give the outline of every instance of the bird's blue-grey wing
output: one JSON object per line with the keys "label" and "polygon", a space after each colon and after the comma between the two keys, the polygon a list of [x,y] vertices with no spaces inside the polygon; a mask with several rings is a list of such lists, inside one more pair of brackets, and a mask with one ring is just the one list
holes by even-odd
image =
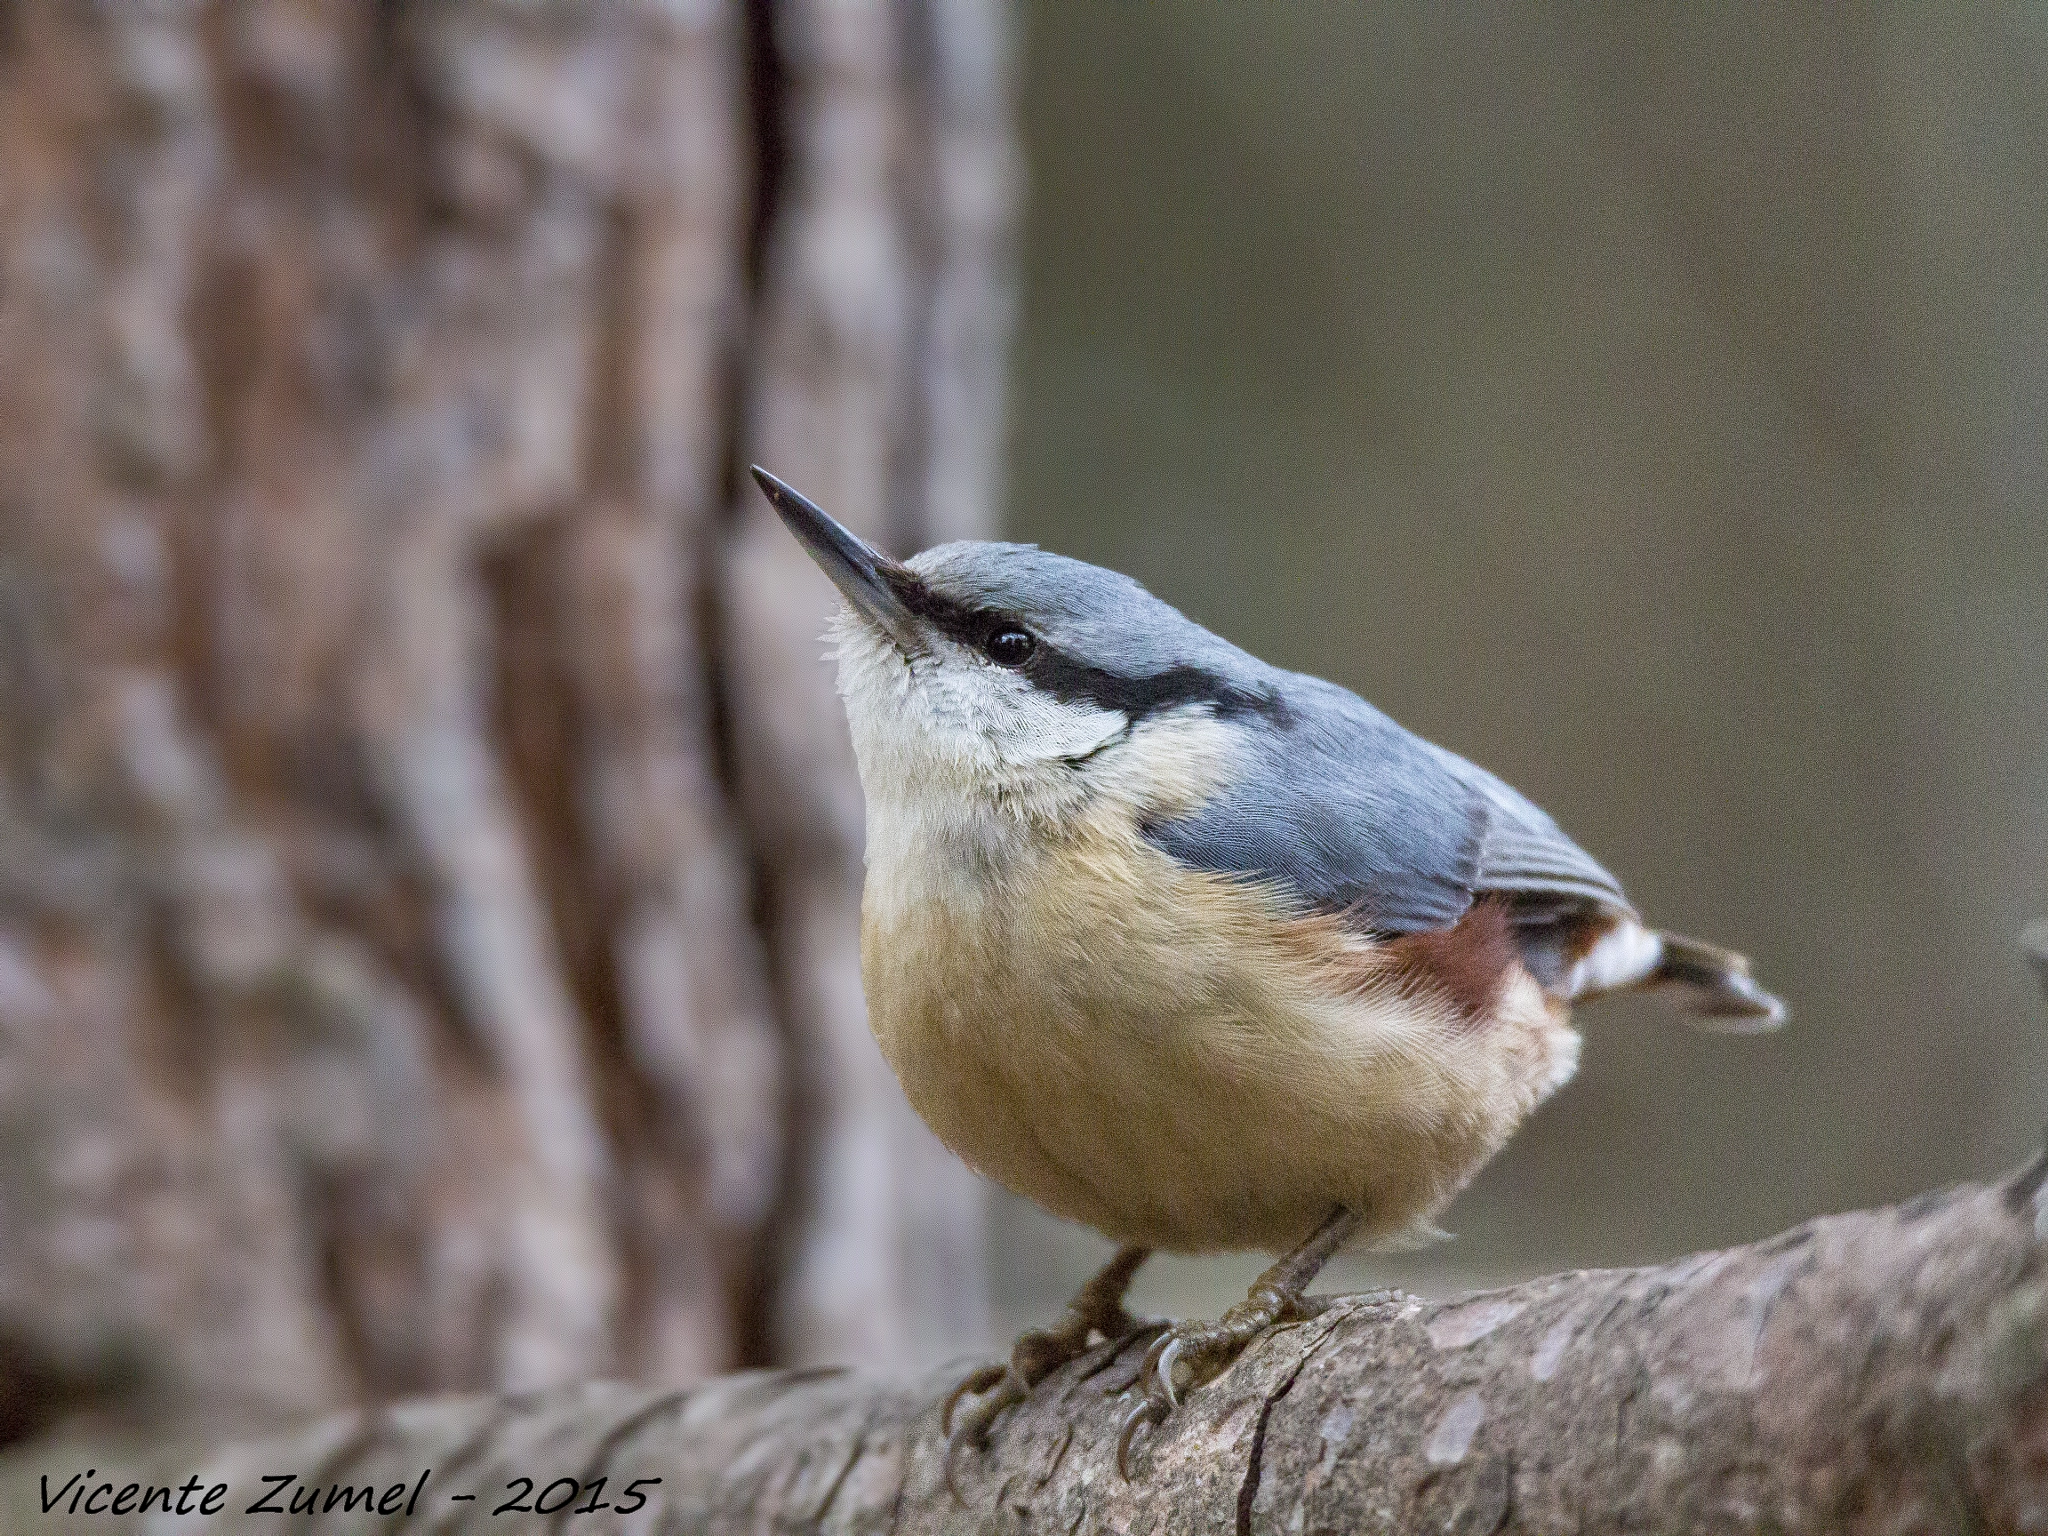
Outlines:
{"label": "bird's blue-grey wing", "polygon": [[1455,770],[1463,773],[1485,804],[1485,831],[1481,844],[1476,888],[1481,891],[1583,900],[1627,912],[1633,910],[1617,879],[1561,831],[1550,816],[1498,778],[1461,759],[1453,759]]}
{"label": "bird's blue-grey wing", "polygon": [[1492,775],[1415,736],[1348,691],[1314,679],[1289,676],[1271,718],[1245,737],[1245,759],[1235,776],[1193,815],[1147,828],[1153,844],[1190,867],[1263,881],[1289,892],[1306,909],[1341,912],[1362,928],[1381,933],[1426,931],[1454,925],[1480,893],[1499,892],[1534,901],[1628,907],[1618,883],[1533,804]]}

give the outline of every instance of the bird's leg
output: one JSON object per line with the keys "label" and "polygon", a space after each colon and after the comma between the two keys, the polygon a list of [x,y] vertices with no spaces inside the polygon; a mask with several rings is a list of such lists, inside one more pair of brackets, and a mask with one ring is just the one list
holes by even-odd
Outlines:
{"label": "bird's leg", "polygon": [[[1008,1363],[980,1366],[950,1392],[941,1409],[942,1428],[950,1432],[948,1460],[961,1445],[985,1446],[990,1427],[1005,1409],[1023,1400],[1040,1380],[1085,1351],[1093,1334],[1115,1342],[1128,1337],[1141,1326],[1127,1311],[1122,1302],[1134,1275],[1151,1250],[1127,1245],[1079,1289],[1052,1328],[1027,1330],[1016,1340]],[[964,1396],[985,1394],[955,1427],[952,1423],[954,1410]]]}
{"label": "bird's leg", "polygon": [[1276,1325],[1307,1320],[1322,1311],[1328,1302],[1307,1296],[1305,1291],[1331,1256],[1357,1231],[1362,1217],[1343,1207],[1336,1209],[1306,1241],[1271,1265],[1252,1285],[1245,1300],[1234,1305],[1215,1323],[1178,1323],[1168,1328],[1149,1348],[1133,1384],[1144,1394],[1123,1422],[1116,1449],[1119,1472],[1127,1479],[1129,1449],[1140,1429],[1166,1420],[1182,1396],[1217,1378],[1258,1336]]}

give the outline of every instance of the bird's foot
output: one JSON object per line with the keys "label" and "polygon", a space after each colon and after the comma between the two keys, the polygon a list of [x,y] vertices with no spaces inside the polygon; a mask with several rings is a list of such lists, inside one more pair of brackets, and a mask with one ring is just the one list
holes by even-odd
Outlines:
{"label": "bird's foot", "polygon": [[[979,1366],[952,1389],[941,1405],[941,1429],[947,1434],[946,1475],[950,1485],[956,1459],[962,1448],[985,1449],[993,1426],[1006,1410],[1024,1401],[1040,1381],[1087,1351],[1096,1335],[1118,1348],[1149,1325],[1135,1318],[1124,1307],[1121,1300],[1132,1275],[1147,1253],[1141,1248],[1125,1248],[1073,1298],[1058,1323],[1048,1329],[1029,1329],[1017,1338],[1008,1361]],[[977,1400],[955,1423],[955,1412],[969,1396]]]}
{"label": "bird's foot", "polygon": [[1215,1322],[1181,1322],[1168,1327],[1151,1345],[1131,1386],[1143,1394],[1124,1420],[1116,1445],[1118,1472],[1128,1481],[1130,1450],[1141,1430],[1164,1422],[1185,1397],[1217,1378],[1253,1343],[1272,1328],[1309,1320],[1328,1307],[1328,1299],[1303,1295],[1263,1281]]}
{"label": "bird's foot", "polygon": [[[1163,1328],[1165,1324],[1140,1321],[1118,1307],[1114,1316],[1102,1319],[1089,1329],[1068,1326],[1072,1314],[1053,1329],[1027,1331],[1017,1338],[1009,1361],[979,1366],[953,1388],[941,1406],[941,1428],[948,1437],[945,1464],[947,1482],[959,1495],[953,1472],[962,1449],[985,1450],[995,1423],[1009,1409],[1024,1402],[1039,1382],[1089,1349],[1091,1333],[1099,1333],[1117,1350],[1147,1328]],[[977,1400],[955,1420],[955,1410],[969,1396]]]}
{"label": "bird's foot", "polygon": [[[1084,1351],[1089,1340],[1084,1329],[1061,1327],[1028,1330],[1019,1336],[1007,1361],[981,1365],[956,1385],[942,1404],[941,1422],[953,1445],[968,1444],[978,1449],[986,1445],[989,1429],[1002,1412],[1025,1399],[1040,1380]],[[964,1398],[976,1397],[973,1407],[954,1424],[954,1413]]]}

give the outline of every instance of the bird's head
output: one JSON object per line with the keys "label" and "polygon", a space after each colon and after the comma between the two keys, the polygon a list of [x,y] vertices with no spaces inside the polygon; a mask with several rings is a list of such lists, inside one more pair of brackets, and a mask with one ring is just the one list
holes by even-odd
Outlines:
{"label": "bird's head", "polygon": [[1281,710],[1274,670],[1190,620],[1125,575],[1024,545],[971,541],[942,545],[900,562],[871,547],[795,490],[758,468],[753,472],[774,507],[847,601],[834,629],[839,680],[871,809],[878,796],[963,798],[1022,815],[1060,815],[1103,795],[1117,796],[1141,816],[1181,814],[1208,795],[1237,755],[1236,735],[1252,717]]}

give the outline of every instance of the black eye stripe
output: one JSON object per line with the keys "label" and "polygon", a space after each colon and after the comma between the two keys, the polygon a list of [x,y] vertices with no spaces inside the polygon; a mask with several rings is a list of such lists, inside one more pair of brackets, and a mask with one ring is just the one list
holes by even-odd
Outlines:
{"label": "black eye stripe", "polygon": [[915,616],[933,625],[950,640],[978,648],[991,623],[1005,617],[966,604],[936,591],[905,567],[884,571],[884,578],[899,601]]}
{"label": "black eye stripe", "polygon": [[1020,671],[1034,686],[1066,702],[1086,702],[1124,714],[1134,722],[1163,710],[1206,703],[1220,719],[1249,714],[1263,714],[1284,725],[1287,714],[1285,704],[1276,694],[1246,692],[1203,668],[1183,665],[1140,676],[1126,676],[1093,667],[1042,641],[1033,657]]}
{"label": "black eye stripe", "polygon": [[[1209,704],[1220,718],[1257,713],[1286,724],[1286,706],[1276,693],[1238,689],[1205,668],[1182,664],[1141,676],[1123,675],[1092,666],[1039,635],[1027,660],[1013,669],[1037,688],[1065,702],[1085,702],[1124,714],[1134,722],[1159,711],[1192,704]],[[977,607],[937,591],[908,569],[899,568],[883,573],[893,592],[909,611],[958,644],[986,655],[986,644],[1003,630],[1031,631],[1009,612]]]}

